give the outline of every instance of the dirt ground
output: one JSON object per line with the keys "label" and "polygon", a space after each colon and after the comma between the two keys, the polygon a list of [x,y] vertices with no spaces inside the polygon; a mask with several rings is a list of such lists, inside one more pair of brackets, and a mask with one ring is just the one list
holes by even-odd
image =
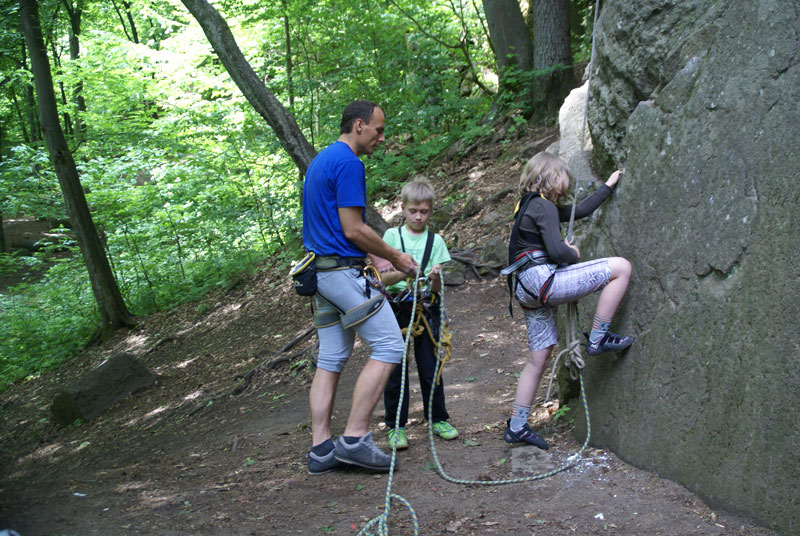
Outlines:
{"label": "dirt ground", "polygon": [[[316,476],[308,475],[306,454],[310,446],[308,398],[315,338],[309,335],[285,352],[280,349],[310,329],[310,304],[289,289],[285,266],[266,264],[259,273],[214,297],[142,319],[137,329],[120,332],[102,346],[83,351],[70,367],[11,386],[3,395],[0,437],[0,519],[22,535],[217,535],[354,534],[383,511],[388,477],[355,469]],[[595,534],[656,535],[772,536],[771,532],[733,514],[711,509],[685,488],[624,463],[611,452],[589,447],[576,467],[543,480],[499,486],[453,484],[440,477],[433,465],[417,380],[413,375],[409,450],[399,452],[391,490],[405,499],[416,513],[420,534],[573,535]],[[558,404],[543,407],[544,385],[531,422],[551,444],[550,451],[507,445],[501,437],[526,349],[522,315],[508,316],[504,281],[495,276],[478,277],[470,273],[466,284],[445,288],[444,303],[452,322],[453,352],[444,372],[448,409],[461,437],[452,441],[434,440],[444,472],[458,480],[491,480],[515,478],[560,465],[581,446],[572,433],[569,413],[554,422]],[[118,351],[132,351],[158,378],[157,385],[122,401],[91,422],[60,429],[49,420],[49,405],[57,390]],[[520,164],[502,156],[508,147],[501,147],[449,164],[447,190],[475,191],[486,197],[515,183]],[[510,196],[446,228],[446,239],[477,246],[488,236],[507,236],[508,221],[489,218],[492,211],[509,210]],[[334,417],[334,430],[343,430],[357,373],[368,354],[359,343],[341,379]],[[414,534],[410,510],[395,499],[389,517],[390,535]],[[371,420],[378,443],[387,447],[380,402]],[[534,132],[517,143],[518,150],[552,133]],[[263,363],[246,381],[241,376]]]}

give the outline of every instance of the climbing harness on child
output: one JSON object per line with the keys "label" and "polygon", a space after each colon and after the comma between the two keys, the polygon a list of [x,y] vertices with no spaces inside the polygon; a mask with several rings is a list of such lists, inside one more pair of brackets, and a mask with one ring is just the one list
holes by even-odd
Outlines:
{"label": "climbing harness on child", "polygon": [[[582,370],[584,365],[581,349],[581,343],[578,337],[578,325],[577,304],[573,302],[567,304],[567,342],[564,349],[556,356],[547,395],[548,401],[556,366],[562,357],[566,355],[565,364],[569,369],[571,378],[579,380],[580,392],[586,423],[586,436],[580,449],[573,455],[568,457],[566,462],[553,470],[519,478],[498,480],[470,480],[453,478],[445,473],[437,454],[429,414],[429,440],[437,471],[445,480],[452,483],[491,486],[525,482],[544,479],[569,469],[579,462],[591,436],[591,424]],[[550,264],[545,251],[533,250],[521,252],[516,251],[520,220],[526,206],[539,193],[531,192],[524,197],[517,206],[515,221],[509,246],[509,267],[500,273],[509,277],[508,282],[512,299],[517,288],[514,284],[515,272],[531,265]],[[539,289],[522,288],[546,306],[554,272]],[[584,134],[586,127],[588,108],[588,89],[591,84],[595,39],[593,32],[592,51],[589,67],[589,78],[587,84],[587,94],[581,139],[581,154],[585,143]],[[567,236],[569,241],[573,242],[573,226],[577,201],[577,180]],[[594,25],[597,23],[599,0],[595,3]],[[444,312],[443,295],[441,308]],[[437,375],[440,364],[437,360]]]}

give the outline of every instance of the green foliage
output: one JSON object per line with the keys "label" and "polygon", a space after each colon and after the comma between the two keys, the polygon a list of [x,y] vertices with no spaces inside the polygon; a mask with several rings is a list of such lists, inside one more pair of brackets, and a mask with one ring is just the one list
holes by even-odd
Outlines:
{"label": "green foliage", "polygon": [[[0,324],[0,387],[48,367],[62,363],[86,342],[99,322],[87,278],[82,276],[80,257],[72,256],[54,262],[38,283],[23,282],[11,288],[8,294],[0,293],[0,313],[2,317]],[[5,270],[9,268],[10,255],[2,255],[0,264]],[[19,264],[37,265],[29,258],[20,257],[15,260]]]}
{"label": "green foliage", "polygon": [[[569,406],[565,404],[565,405],[559,407],[559,408],[553,415],[552,419],[554,423],[560,419],[566,417],[571,410]],[[569,419],[570,423],[574,422],[574,417]]]}
{"label": "green foliage", "polygon": [[[298,256],[300,221],[300,183],[296,167],[263,119],[254,112],[221,64],[196,22],[179,3],[131,3],[130,12],[139,40],[135,43],[128,17],[120,17],[111,3],[87,3],[80,35],[80,58],[69,60],[64,12],[53,3],[40,4],[57,91],[61,116],[79,117],[86,130],[68,136],[95,224],[128,308],[138,316],[198,299],[212,289],[225,289],[267,256],[286,266]],[[425,169],[434,158],[458,139],[476,140],[490,131],[482,122],[493,98],[480,87],[492,86],[494,60],[473,7],[444,1],[397,0],[387,3],[289,0],[285,2],[247,3],[224,1],[217,4],[254,70],[285,105],[314,146],[320,148],[336,139],[341,108],[356,97],[377,101],[387,112],[387,144],[367,161],[370,195],[395,196],[402,182]],[[101,324],[85,268],[74,242],[66,238],[36,257],[0,255],[0,275],[30,274],[20,285],[0,289],[0,387],[70,359]],[[34,136],[35,104],[17,22],[16,6],[4,8],[0,23],[0,65],[4,74],[0,92],[0,212],[61,219],[67,215],[56,178],[40,140]],[[79,113],[72,94],[80,88],[87,110]],[[291,71],[287,59],[287,44],[291,45]],[[288,44],[284,23],[290,26]]]}

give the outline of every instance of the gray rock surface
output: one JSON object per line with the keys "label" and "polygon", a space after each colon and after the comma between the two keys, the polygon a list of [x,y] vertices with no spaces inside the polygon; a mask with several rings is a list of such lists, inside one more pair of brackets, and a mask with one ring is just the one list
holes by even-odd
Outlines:
{"label": "gray rock surface", "polygon": [[[790,0],[746,2],[643,0],[635,2],[605,1],[598,26],[597,61],[590,91],[590,123],[595,167],[605,173],[620,166],[624,173],[614,197],[607,203],[581,247],[585,258],[620,255],[633,261],[633,282],[612,329],[638,337],[628,353],[590,359],[586,373],[594,444],[614,450],[622,459],[681,483],[715,506],[742,513],[784,534],[800,534],[800,428],[797,415],[800,399],[799,293],[800,269],[800,163],[800,5]],[[584,322],[596,302],[588,298],[580,304]]]}
{"label": "gray rock surface", "polygon": [[54,399],[51,405],[51,412],[58,423],[64,425],[72,424],[76,419],[87,421],[96,417],[116,402],[129,395],[154,384],[156,379],[136,357],[128,353],[119,353],[60,392]]}

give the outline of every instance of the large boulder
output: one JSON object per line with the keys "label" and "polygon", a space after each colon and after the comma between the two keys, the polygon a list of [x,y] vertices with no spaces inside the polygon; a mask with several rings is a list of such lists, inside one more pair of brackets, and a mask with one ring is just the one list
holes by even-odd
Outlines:
{"label": "large boulder", "polygon": [[[797,115],[800,98],[800,12],[793,0],[761,0],[757,2],[720,2],[713,0],[610,0],[604,3],[598,26],[597,62],[590,92],[590,120],[596,166],[606,172],[620,166],[624,173],[614,198],[601,215],[593,239],[580,246],[587,257],[622,255],[633,261],[633,282],[613,327],[638,338],[627,354],[590,359],[586,374],[594,444],[612,449],[627,461],[681,483],[714,505],[743,513],[784,534],[800,534],[800,505],[797,488],[800,477],[800,428],[796,411],[800,404],[800,345],[796,342],[800,317],[800,234],[797,217],[800,212],[800,122]],[[594,306],[591,299],[581,309]]]}
{"label": "large boulder", "polygon": [[119,400],[154,384],[157,378],[132,354],[123,352],[115,355],[57,394],[51,405],[51,412],[57,423],[64,425],[68,425],[79,419],[87,421],[96,417]]}

